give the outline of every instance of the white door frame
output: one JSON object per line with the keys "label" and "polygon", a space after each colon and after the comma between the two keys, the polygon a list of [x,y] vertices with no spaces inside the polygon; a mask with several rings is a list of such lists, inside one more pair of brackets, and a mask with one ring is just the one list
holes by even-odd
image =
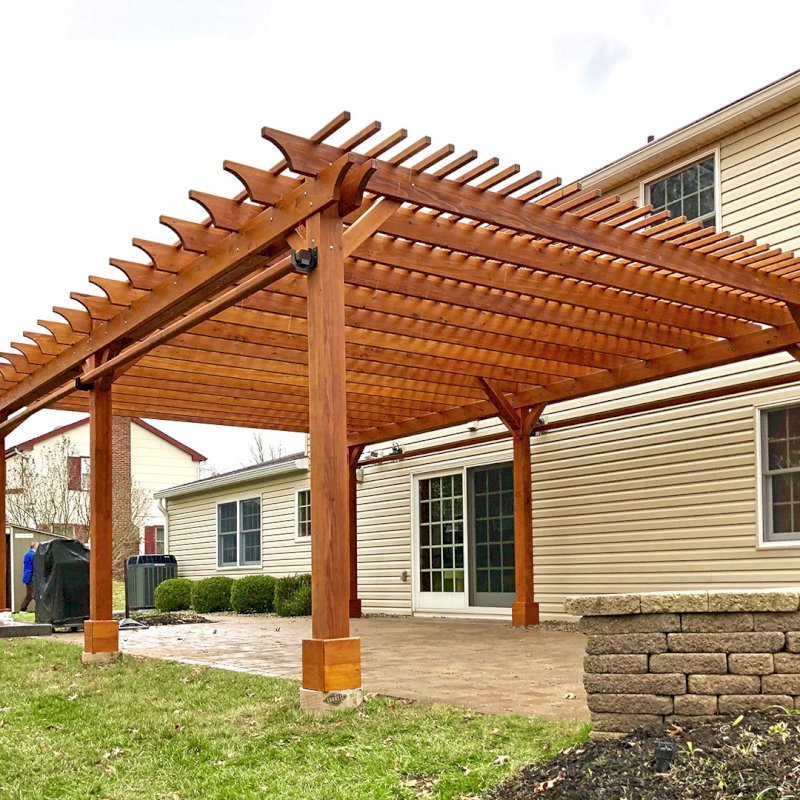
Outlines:
{"label": "white door frame", "polygon": [[[444,464],[423,466],[411,472],[411,577],[412,585],[411,598],[412,612],[422,615],[447,613],[456,616],[476,615],[500,618],[511,617],[511,608],[484,607],[470,606],[469,601],[471,586],[471,556],[469,544],[471,537],[470,523],[467,504],[467,472],[472,467],[506,463],[513,458],[513,454],[491,453],[471,457],[460,460],[459,466],[455,467]],[[461,474],[464,494],[463,516],[464,532],[464,593],[424,593],[420,591],[419,580],[419,479]],[[430,605],[431,595],[438,599],[443,595],[452,595],[456,600]]]}

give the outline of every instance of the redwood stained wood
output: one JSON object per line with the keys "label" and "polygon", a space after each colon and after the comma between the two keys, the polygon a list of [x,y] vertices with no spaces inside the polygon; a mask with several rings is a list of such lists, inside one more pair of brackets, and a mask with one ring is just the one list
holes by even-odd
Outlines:
{"label": "redwood stained wood", "polygon": [[0,413],[9,413],[46,392],[77,373],[86,358],[123,338],[136,339],[144,336],[258,267],[265,254],[311,214],[337,201],[339,190],[353,162],[352,157],[345,157],[310,184],[304,183],[274,207],[265,211],[242,228],[238,234],[232,234],[183,270],[174,284],[158,286],[150,295],[137,301],[128,314],[121,314],[88,336],[80,352],[70,349],[37,370],[36,379],[0,395]]}
{"label": "redwood stained wood", "polygon": [[[112,397],[110,380],[104,379],[96,383],[90,393],[90,532],[90,629],[85,632],[85,650],[90,653],[103,652],[114,652],[118,650],[114,625],[106,627],[105,634],[114,629],[114,634],[107,640],[105,636],[96,642],[91,629],[97,623],[111,622],[113,618],[112,593],[112,502],[113,494],[112,471]],[[101,361],[99,353],[90,358],[93,367]]]}
{"label": "redwood stained wood", "polygon": [[342,250],[342,222],[333,208],[310,217],[307,227],[308,246],[318,247],[318,266],[308,275],[309,427],[313,456],[311,468],[312,564],[312,638],[316,640],[349,638],[349,600],[348,473],[347,433],[344,422],[346,411],[344,286],[344,262]]}
{"label": "redwood stained wood", "polygon": [[8,610],[7,599],[8,588],[7,583],[7,567],[9,554],[7,548],[6,535],[7,515],[6,502],[7,480],[7,470],[5,444],[5,436],[0,433],[0,611]]}
{"label": "redwood stained wood", "polygon": [[357,530],[358,526],[357,509],[357,500],[358,482],[357,478],[358,462],[363,452],[363,446],[348,447],[348,522],[349,544],[349,618],[361,618],[362,605],[358,595],[358,543]]}
{"label": "redwood stained wood", "polygon": [[[680,250],[676,245],[590,221],[535,204],[527,204],[467,185],[460,185],[380,161],[367,186],[368,190],[399,201],[408,202],[530,234],[637,261],[766,297],[789,302],[800,302],[800,288],[763,272],[739,270],[718,258]],[[311,176],[318,174],[344,154],[340,149],[270,128],[264,128],[261,134],[280,149],[295,172]]]}
{"label": "redwood stained wood", "polygon": [[518,432],[513,437],[514,511],[514,541],[516,598],[512,608],[512,625],[517,626],[536,625],[539,621],[539,608],[534,596],[533,534],[532,515],[531,452],[530,435]]}

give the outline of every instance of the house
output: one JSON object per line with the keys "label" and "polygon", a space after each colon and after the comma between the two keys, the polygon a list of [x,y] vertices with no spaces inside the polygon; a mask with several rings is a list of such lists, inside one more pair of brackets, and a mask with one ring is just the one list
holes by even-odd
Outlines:
{"label": "house", "polygon": [[[544,619],[561,616],[565,594],[796,585],[800,580],[800,374],[792,357],[784,353],[547,406],[544,429],[532,442],[532,491],[535,592]],[[498,420],[486,420],[376,446],[362,455],[358,488],[358,591],[365,613],[509,616],[514,587],[512,447]],[[654,141],[583,178],[583,187],[645,204],[790,251],[800,249],[800,75],[799,71]],[[307,461],[303,454],[156,493],[167,507],[169,551],[178,557],[180,574],[190,577],[261,572],[278,575],[310,570]],[[736,393],[734,387],[757,380],[774,386]],[[659,408],[677,395],[692,395],[694,400]]]}
{"label": "house", "polygon": [[[6,453],[10,520],[22,526],[45,525],[55,533],[85,539],[88,527],[89,451],[89,420],[84,418],[8,448]],[[153,494],[178,481],[197,480],[204,456],[139,418],[114,416],[112,437],[114,444],[113,479],[115,487],[124,487],[138,506],[136,516],[142,521],[141,546],[146,553],[164,552],[164,515]],[[32,489],[28,477],[33,471],[48,478],[47,498],[33,499],[37,489]],[[26,505],[25,498],[32,504],[40,508],[30,511]],[[44,514],[48,519],[32,519]]]}

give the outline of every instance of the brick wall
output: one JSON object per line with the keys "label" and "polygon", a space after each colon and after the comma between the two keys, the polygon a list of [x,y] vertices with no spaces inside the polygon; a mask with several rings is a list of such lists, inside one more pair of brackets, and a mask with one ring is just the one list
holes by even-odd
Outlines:
{"label": "brick wall", "polygon": [[653,727],[688,720],[706,720],[774,706],[800,710],[800,590],[765,590],[744,592],[724,591],[588,596],[567,598],[565,612],[581,617],[578,629],[587,635],[584,678],[595,739],[616,736],[640,726]]}
{"label": "brick wall", "polygon": [[131,497],[131,418],[122,416],[114,416],[112,420],[112,483],[115,503],[126,503],[130,507]]}

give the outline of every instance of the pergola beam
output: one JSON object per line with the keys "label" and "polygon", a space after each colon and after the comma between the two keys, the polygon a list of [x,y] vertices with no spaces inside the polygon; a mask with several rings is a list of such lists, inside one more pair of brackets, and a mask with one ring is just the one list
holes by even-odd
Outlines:
{"label": "pergola beam", "polygon": [[354,157],[347,155],[320,173],[319,177],[303,183],[273,207],[262,212],[235,234],[231,234],[181,272],[172,283],[159,285],[149,294],[133,303],[127,313],[119,314],[87,337],[81,345],[71,348],[41,367],[32,378],[0,396],[0,414],[7,414],[38,398],[65,381],[77,375],[88,356],[121,341],[141,338],[178,315],[207,299],[258,267],[274,245],[282,246],[286,236],[311,215],[337,202],[347,173],[354,164]]}
{"label": "pergola beam", "polygon": [[[497,226],[634,261],[785,302],[800,303],[800,289],[767,273],[741,270],[719,258],[685,250],[669,242],[584,219],[577,215],[507,197],[466,184],[460,184],[378,160],[376,169],[366,186],[367,190],[398,201],[412,203]],[[327,144],[316,144],[305,138],[265,126],[261,134],[280,149],[293,171],[306,176],[317,175],[347,152]],[[354,155],[362,161],[366,156]]]}

